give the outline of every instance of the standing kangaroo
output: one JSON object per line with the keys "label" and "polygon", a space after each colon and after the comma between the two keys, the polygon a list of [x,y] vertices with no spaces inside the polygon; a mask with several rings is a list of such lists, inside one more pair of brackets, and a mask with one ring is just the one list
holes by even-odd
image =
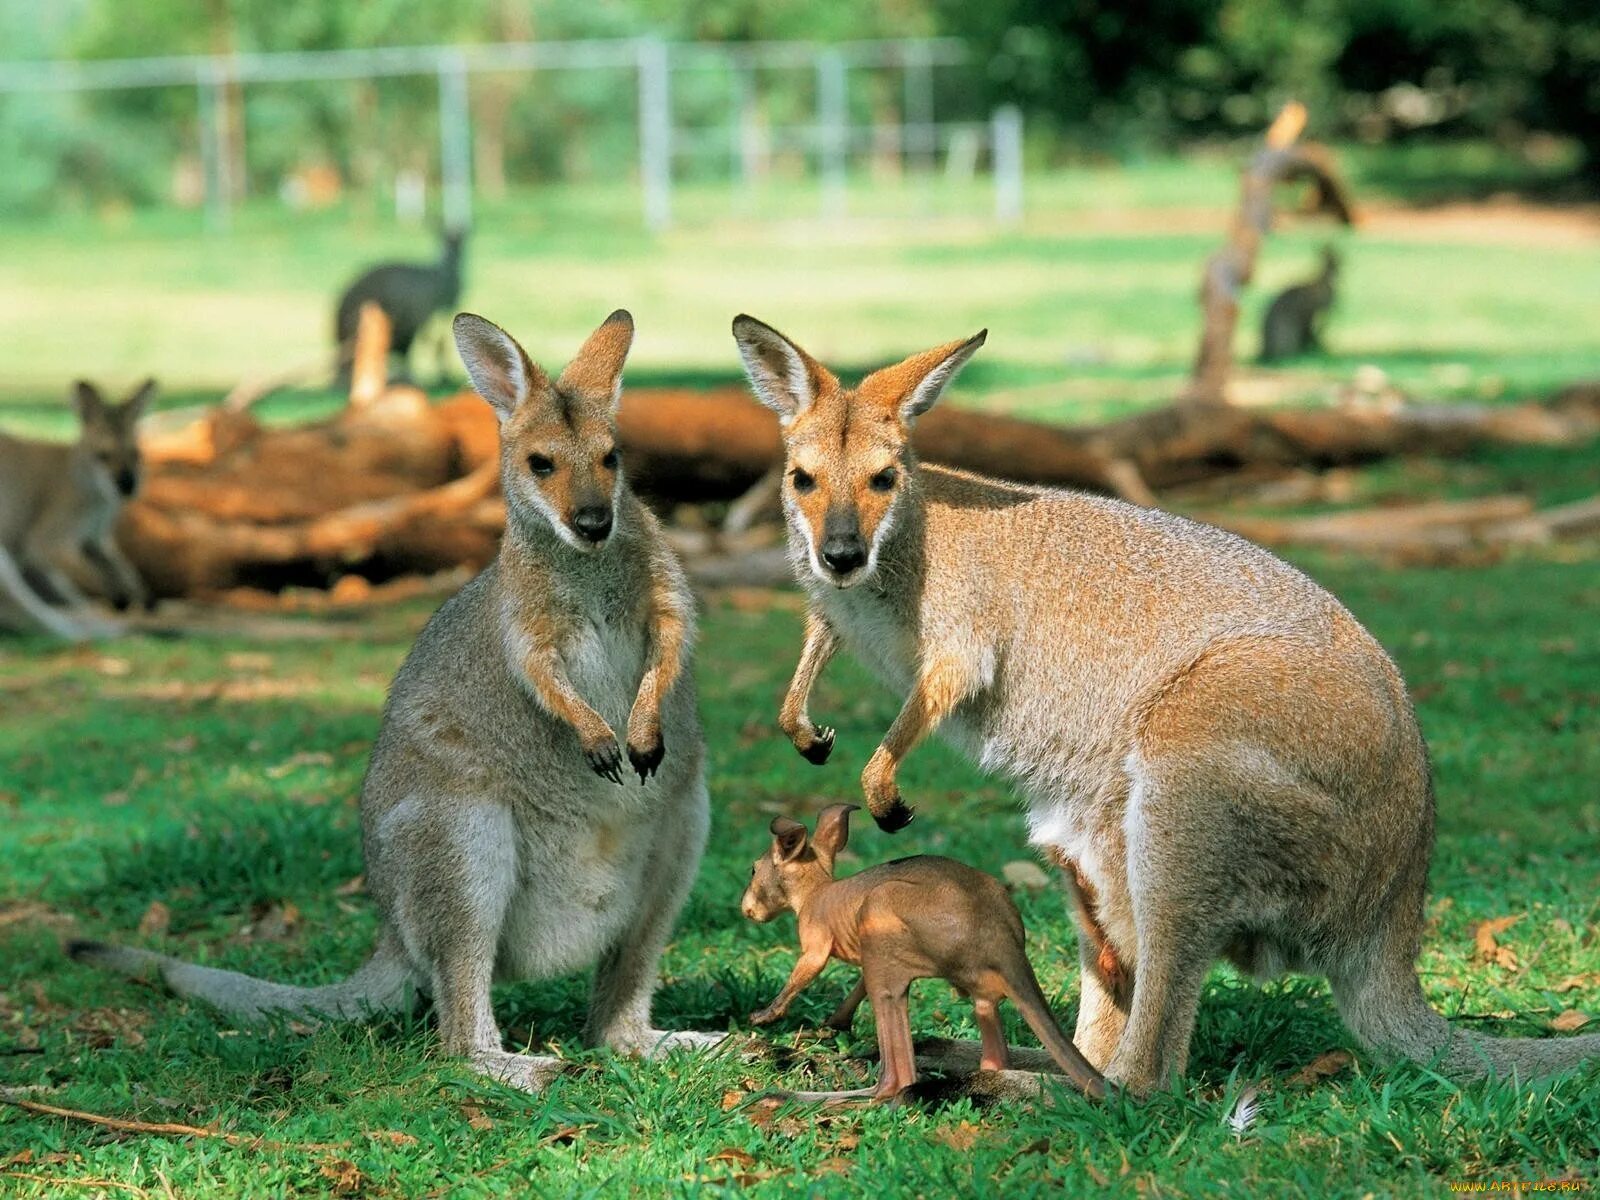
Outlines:
{"label": "standing kangaroo", "polygon": [[119,610],[150,604],[149,592],[138,573],[115,543],[114,528],[124,505],[139,489],[141,466],[136,426],[155,388],[155,380],[146,380],[120,405],[109,405],[95,386],[83,380],[74,384],[74,401],[81,424],[80,440],[73,444],[36,443],[0,435],[0,619],[71,640],[118,634],[119,625],[93,613],[72,576],[100,577],[106,595]]}
{"label": "standing kangaroo", "polygon": [[[364,785],[361,804],[368,886],[384,919],[374,956],[347,981],[316,988],[289,987],[136,950],[77,944],[74,957],[132,972],[154,965],[172,988],[249,1020],[275,1012],[352,1018],[401,1006],[416,985],[433,995],[444,1051],[509,1084],[536,1091],[559,1070],[559,1059],[505,1052],[490,1004],[491,980],[547,978],[596,964],[586,1035],[591,1043],[630,1053],[717,1041],[713,1035],[659,1032],[649,1020],[658,958],[695,874],[709,825],[703,747],[688,664],[694,610],[686,581],[655,520],[624,484],[614,435],[621,374],[633,334],[632,318],[619,310],[597,329],[553,384],[505,331],[470,313],[455,317],[455,339],[474,386],[499,414],[507,528],[497,560],[442,606],[422,632],[394,681]],[[625,787],[616,730],[641,784]]]}
{"label": "standing kangaroo", "polygon": [[870,813],[890,832],[912,819],[895,782],[900,761],[935,727],[987,768],[1011,775],[1027,797],[1031,840],[1061,863],[1076,905],[1083,989],[1075,1042],[1092,1064],[1135,1092],[1164,1086],[1183,1072],[1203,981],[1219,955],[1264,978],[1294,969],[1329,976],[1342,1017],[1368,1047],[1426,1061],[1457,1077],[1558,1071],[1600,1053],[1600,1034],[1563,1040],[1485,1039],[1453,1028],[1427,1005],[1416,977],[1434,813],[1428,758],[1399,672],[1372,636],[1323,588],[1262,549],[1218,529],[1111,499],[1012,484],[916,463],[908,431],[985,339],[983,332],[871,374],[852,390],[778,331],[742,315],[733,330],[756,395],[780,414],[787,460],[783,496],[795,569],[809,597],[804,648],[779,719],[797,750],[813,763],[825,761],[833,738],[807,715],[808,692],[841,641],[907,700],[861,777]]}
{"label": "standing kangaroo", "polygon": [[1340,258],[1330,244],[1322,249],[1322,268],[1316,277],[1285,289],[1273,299],[1263,317],[1261,361],[1268,362],[1321,349],[1320,325],[1334,300]]}
{"label": "standing kangaroo", "polygon": [[466,233],[460,230],[447,230],[442,233],[440,255],[436,263],[388,262],[368,269],[348,285],[338,301],[335,318],[335,335],[341,378],[347,376],[361,309],[365,302],[375,302],[390,320],[390,353],[402,359],[402,371],[409,372],[411,346],[435,313],[448,313],[459,302],[462,286],[462,263]]}

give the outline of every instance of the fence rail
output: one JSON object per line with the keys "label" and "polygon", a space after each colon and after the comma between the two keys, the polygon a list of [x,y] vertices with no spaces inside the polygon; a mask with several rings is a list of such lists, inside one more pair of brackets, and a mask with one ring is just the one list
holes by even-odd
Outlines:
{"label": "fence rail", "polygon": [[[933,69],[968,64],[970,51],[959,39],[933,38],[840,42],[671,43],[653,38],[634,38],[140,58],[0,63],[0,93],[75,92],[185,86],[197,88],[208,223],[218,229],[228,226],[230,210],[224,107],[226,88],[248,85],[433,75],[438,83],[440,177],[445,222],[463,227],[470,222],[472,204],[470,78],[482,72],[618,69],[636,73],[639,168],[645,223],[656,229],[672,223],[673,162],[696,152],[673,144],[681,136],[696,144],[700,136],[672,124],[672,73],[722,68],[741,77],[740,92],[748,96],[750,74],[758,70],[811,68],[816,74],[817,112],[812,124],[771,131],[771,144],[804,146],[817,156],[824,216],[841,217],[847,209],[848,156],[856,145],[884,145],[882,124],[853,126],[849,120],[849,73],[855,69],[898,69],[904,73],[904,118],[889,141],[927,165],[955,139],[970,147],[974,135],[988,144],[994,175],[996,216],[1003,221],[1020,218],[1022,201],[1021,116],[1015,109],[1000,109],[988,123],[939,120],[935,113]],[[733,154],[748,165],[749,152]]]}

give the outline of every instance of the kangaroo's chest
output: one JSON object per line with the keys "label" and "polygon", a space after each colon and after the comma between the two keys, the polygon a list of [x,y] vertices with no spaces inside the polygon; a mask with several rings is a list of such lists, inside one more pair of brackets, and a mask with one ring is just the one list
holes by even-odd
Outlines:
{"label": "kangaroo's chest", "polygon": [[829,588],[824,592],[812,592],[813,600],[819,603],[829,622],[852,655],[888,686],[902,693],[910,689],[917,676],[920,654],[917,637],[904,618],[881,600],[862,589],[841,590]]}
{"label": "kangaroo's chest", "polygon": [[575,611],[569,619],[561,644],[561,657],[573,685],[590,705],[613,723],[627,716],[644,672],[648,646],[645,614],[619,597],[601,596],[598,600]]}

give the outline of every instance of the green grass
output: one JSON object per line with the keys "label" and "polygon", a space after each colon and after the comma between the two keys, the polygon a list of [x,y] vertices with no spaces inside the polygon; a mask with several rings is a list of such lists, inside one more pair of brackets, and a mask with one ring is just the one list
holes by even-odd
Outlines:
{"label": "green grass", "polygon": [[[0,925],[0,1069],[7,1083],[48,1085],[48,1102],[127,1118],[200,1124],[266,1140],[259,1146],[114,1133],[0,1106],[0,1164],[51,1180],[108,1178],[158,1194],[318,1194],[353,1163],[369,1196],[692,1194],[709,1185],[757,1194],[1016,1195],[1093,1192],[1102,1178],[1151,1196],[1442,1194],[1447,1181],[1593,1177],[1600,1164],[1600,1075],[1594,1070],[1524,1089],[1449,1086],[1421,1067],[1370,1062],[1308,1085],[1290,1078],[1324,1051],[1351,1046],[1321,982],[1296,979],[1259,989],[1220,969],[1207,988],[1184,1091],[1096,1109],[1068,1096],[1053,1108],[946,1106],[761,1119],[724,1101],[773,1084],[858,1080],[871,1068],[842,1054],[871,1048],[870,1018],[842,1045],[803,1036],[849,985],[845,968],[832,967],[785,1024],[739,1054],[640,1065],[578,1050],[585,983],[579,977],[501,989],[496,1012],[518,1043],[556,1043],[583,1067],[538,1098],[503,1090],[434,1055],[425,1015],[307,1032],[239,1030],[207,1010],[64,961],[56,943],[66,933],[114,938],[309,984],[344,974],[363,959],[376,925],[369,902],[338,890],[360,872],[355,799],[386,683],[426,612],[408,607],[350,624],[344,636],[267,642],[134,640],[82,651],[14,641],[0,655],[2,914],[35,903],[36,916]],[[1402,661],[1437,765],[1440,822],[1423,976],[1431,1001],[1463,1025],[1498,1033],[1538,1033],[1558,1010],[1600,1008],[1596,841],[1600,836],[1600,627],[1577,617],[1600,604],[1598,569],[1532,560],[1475,570],[1381,571],[1320,559],[1307,565],[1351,604]],[[699,665],[715,818],[706,861],[667,958],[656,1010],[665,1025],[735,1029],[779,987],[794,954],[792,921],[758,928],[740,920],[736,900],[772,812],[805,813],[854,791],[855,772],[894,713],[894,700],[842,659],[821,685],[814,711],[841,727],[834,765],[819,771],[800,762],[772,727],[777,698],[798,646],[798,616],[715,604],[706,615]],[[920,820],[896,839],[858,829],[848,869],[910,851],[947,851],[992,871],[1028,854],[1014,797],[936,744],[912,757],[903,778]],[[1021,896],[1033,956],[1061,1019],[1071,1022],[1077,989],[1073,940],[1061,895]],[[917,1031],[973,1036],[968,1010],[943,984],[924,983],[914,997]],[[1513,913],[1514,971],[1473,959],[1473,924]],[[303,915],[285,940],[251,941],[242,932],[264,906],[288,903]],[[1224,1120],[1243,1086],[1266,1080],[1259,1118],[1241,1137]],[[158,899],[172,911],[166,936],[140,936],[139,917]],[[45,1196],[55,1184],[0,1177],[0,1195]]]}

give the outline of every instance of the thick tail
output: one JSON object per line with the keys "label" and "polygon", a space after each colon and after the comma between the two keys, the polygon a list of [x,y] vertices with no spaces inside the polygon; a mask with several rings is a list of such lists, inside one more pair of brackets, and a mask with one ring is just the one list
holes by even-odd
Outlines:
{"label": "thick tail", "polygon": [[85,941],[72,941],[66,951],[73,959],[134,976],[145,976],[154,971],[178,995],[202,1000],[244,1021],[259,1022],[273,1016],[357,1020],[403,1007],[412,991],[415,979],[396,938],[385,930],[371,958],[350,977],[338,983],[317,987],[298,987],[265,981],[237,972],[199,966],[152,952]]}
{"label": "thick tail", "polygon": [[1030,965],[1025,960],[1015,978],[1006,978],[1007,994],[1028,1025],[1057,1064],[1080,1091],[1093,1098],[1103,1098],[1106,1093],[1106,1083],[1103,1077],[1085,1058],[1057,1023]]}
{"label": "thick tail", "polygon": [[1600,1056],[1600,1035],[1557,1038],[1493,1038],[1453,1027],[1426,1002],[1411,961],[1390,960],[1334,980],[1334,996],[1345,1023],[1369,1049],[1424,1063],[1434,1063],[1441,1073],[1460,1082],[1492,1076],[1525,1081],[1569,1069]]}

